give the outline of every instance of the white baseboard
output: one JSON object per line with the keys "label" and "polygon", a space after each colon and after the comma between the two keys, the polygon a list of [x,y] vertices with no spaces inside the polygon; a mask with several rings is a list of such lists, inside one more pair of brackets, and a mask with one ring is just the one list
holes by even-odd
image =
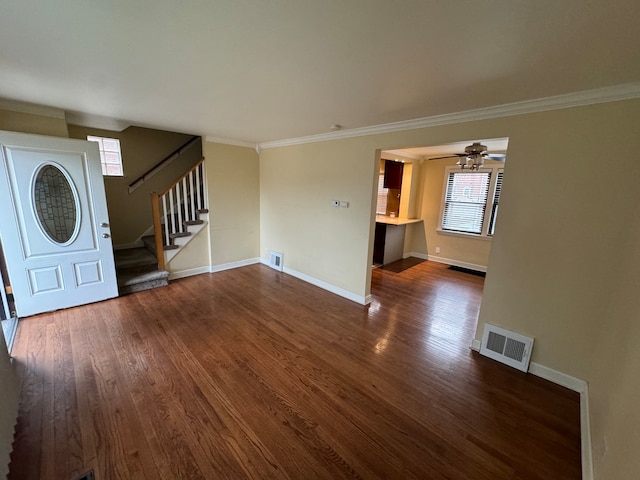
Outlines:
{"label": "white baseboard", "polygon": [[[552,382],[576,392],[580,394],[580,420],[581,442],[581,453],[582,475],[582,480],[593,480],[593,470],[590,419],[589,410],[588,387],[588,382],[571,376],[531,361],[529,368],[529,373]],[[473,350],[479,352],[481,344],[480,340],[474,339],[470,347]]]}
{"label": "white baseboard", "polygon": [[[425,256],[427,260],[454,266],[471,270],[483,272],[487,272],[487,265],[482,265],[445,258],[439,256],[433,255]],[[421,256],[417,258],[422,258]]]}
{"label": "white baseboard", "polygon": [[[371,295],[363,296],[357,295],[347,290],[324,281],[320,280],[298,271],[292,269],[285,266],[283,269],[283,273],[285,273],[335,294],[360,304],[363,305],[368,305],[371,301]],[[268,265],[268,260],[264,258],[259,259],[263,264]]]}
{"label": "white baseboard", "polygon": [[222,271],[246,266],[258,263],[262,260],[258,257],[237,261],[227,263],[223,264],[213,265],[209,267],[209,272],[214,273]]}
{"label": "white baseboard", "polygon": [[173,280],[206,273],[214,273],[222,271],[260,263],[260,258],[253,258],[239,261],[216,265],[198,267],[177,271],[169,272],[169,280]]}
{"label": "white baseboard", "polygon": [[529,373],[557,384],[579,393],[584,392],[587,388],[587,383],[583,380],[571,376],[531,361],[529,368]]}
{"label": "white baseboard", "polygon": [[188,277],[205,273],[209,273],[211,270],[211,266],[204,266],[202,267],[198,267],[174,272],[170,272],[168,278],[170,281],[176,279]]}
{"label": "white baseboard", "polygon": [[412,257],[419,258],[424,260],[428,260],[428,255],[424,253],[413,252],[409,252],[405,254],[404,253],[403,258],[407,258]]}

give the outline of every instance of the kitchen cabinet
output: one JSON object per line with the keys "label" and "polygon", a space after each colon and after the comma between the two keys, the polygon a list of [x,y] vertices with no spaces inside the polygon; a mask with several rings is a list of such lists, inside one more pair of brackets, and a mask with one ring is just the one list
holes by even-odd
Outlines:
{"label": "kitchen cabinet", "polygon": [[384,265],[403,258],[405,231],[406,225],[391,225],[384,223],[376,223],[374,243],[374,256],[373,261],[374,265]]}
{"label": "kitchen cabinet", "polygon": [[404,164],[400,162],[396,162],[391,160],[386,160],[385,163],[384,180],[383,184],[384,188],[393,189],[402,189],[402,184]]}
{"label": "kitchen cabinet", "polygon": [[422,222],[422,219],[410,219],[384,216],[380,215],[376,217],[374,242],[373,265],[385,265],[404,258],[404,246],[406,229],[406,225],[409,224]]}

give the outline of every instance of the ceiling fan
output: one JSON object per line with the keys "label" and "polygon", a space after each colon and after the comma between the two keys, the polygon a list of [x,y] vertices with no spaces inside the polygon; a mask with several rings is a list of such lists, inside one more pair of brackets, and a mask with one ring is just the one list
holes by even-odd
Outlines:
{"label": "ceiling fan", "polygon": [[487,158],[505,163],[506,158],[506,154],[491,154],[487,152],[487,147],[478,142],[473,143],[465,148],[465,153],[457,153],[441,157],[429,158],[429,160],[435,160],[451,158],[459,158],[457,165],[463,169],[467,168],[471,170],[477,170],[484,165],[484,159]]}

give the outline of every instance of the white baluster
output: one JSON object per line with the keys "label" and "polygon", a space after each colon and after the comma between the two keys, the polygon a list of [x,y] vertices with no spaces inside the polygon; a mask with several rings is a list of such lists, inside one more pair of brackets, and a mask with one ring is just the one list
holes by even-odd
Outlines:
{"label": "white baluster", "polygon": [[189,174],[190,193],[191,209],[191,220],[195,220],[199,217],[197,217],[197,213],[195,207],[195,191],[194,180],[193,169]]}
{"label": "white baluster", "polygon": [[[189,215],[188,210],[189,204],[187,195],[188,195],[187,189],[186,176],[185,176],[182,181],[183,187],[183,205],[184,211],[185,221],[189,219]],[[186,232],[186,227],[185,230]]]}
{"label": "white baluster", "polygon": [[167,194],[166,194],[162,196],[163,213],[163,217],[165,221],[163,222],[165,235],[165,245],[169,245],[170,244],[169,239],[170,239],[169,234],[169,228],[167,220],[167,205],[166,198]]}
{"label": "white baluster", "polygon": [[178,224],[177,227],[176,232],[182,232],[183,230],[183,226],[182,209],[180,204],[181,200],[180,184],[179,182],[175,184],[176,196],[176,204],[178,220]]}
{"label": "white baluster", "polygon": [[200,175],[203,164],[201,163],[196,169],[196,187],[197,201],[198,209],[202,209],[203,205],[201,197],[200,186]]}
{"label": "white baluster", "polygon": [[169,192],[170,210],[171,232],[171,233],[175,233],[176,231],[174,210],[174,190],[172,187]]}

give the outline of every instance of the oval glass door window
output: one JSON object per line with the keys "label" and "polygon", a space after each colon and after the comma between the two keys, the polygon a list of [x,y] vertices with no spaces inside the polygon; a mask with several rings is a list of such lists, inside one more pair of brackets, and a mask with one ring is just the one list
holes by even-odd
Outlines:
{"label": "oval glass door window", "polygon": [[61,245],[70,243],[75,237],[79,228],[80,219],[77,193],[66,172],[56,165],[46,164],[37,171],[33,185],[33,197],[34,209],[41,228],[44,233],[52,242]]}

